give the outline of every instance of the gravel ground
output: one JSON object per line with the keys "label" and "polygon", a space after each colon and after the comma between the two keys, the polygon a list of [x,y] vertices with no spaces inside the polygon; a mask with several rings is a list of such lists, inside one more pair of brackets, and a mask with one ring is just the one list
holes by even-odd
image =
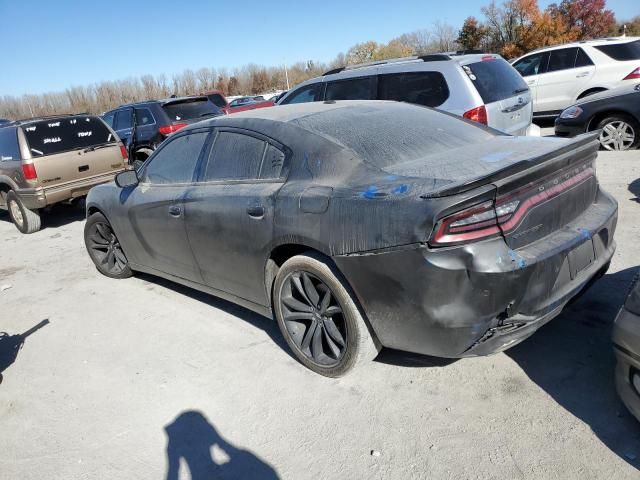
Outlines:
{"label": "gravel ground", "polygon": [[[78,208],[60,207],[48,218],[45,230],[23,237],[0,212],[0,286],[12,287],[0,292],[0,330],[17,335],[46,318],[51,322],[26,339],[13,364],[0,366],[5,378],[0,387],[0,479],[63,479],[258,478],[309,479],[323,478],[554,479],[638,478],[640,463],[640,425],[624,408],[614,391],[614,360],[610,340],[612,321],[637,266],[640,235],[640,151],[619,154],[601,153],[597,167],[602,185],[619,200],[618,248],[608,274],[584,296],[527,341],[502,354],[481,358],[450,361],[385,351],[375,363],[343,379],[330,380],[311,373],[289,356],[274,322],[226,302],[145,275],[118,282],[98,275],[82,246],[83,212]],[[0,357],[7,358],[7,338],[0,342]]]}

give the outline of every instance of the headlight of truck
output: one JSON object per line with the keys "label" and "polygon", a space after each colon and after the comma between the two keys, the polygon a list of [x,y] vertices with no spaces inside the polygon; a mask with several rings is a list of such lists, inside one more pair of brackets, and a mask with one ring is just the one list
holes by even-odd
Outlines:
{"label": "headlight of truck", "polygon": [[566,109],[560,114],[560,118],[565,119],[574,119],[578,117],[582,114],[583,110],[579,107],[577,106],[573,106]]}

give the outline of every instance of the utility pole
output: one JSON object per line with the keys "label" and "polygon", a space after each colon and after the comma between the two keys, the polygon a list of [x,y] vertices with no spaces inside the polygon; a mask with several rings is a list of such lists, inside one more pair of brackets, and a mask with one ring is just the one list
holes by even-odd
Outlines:
{"label": "utility pole", "polygon": [[286,64],[284,66],[285,71],[286,83],[287,90],[291,89],[290,88],[288,76],[288,72]]}

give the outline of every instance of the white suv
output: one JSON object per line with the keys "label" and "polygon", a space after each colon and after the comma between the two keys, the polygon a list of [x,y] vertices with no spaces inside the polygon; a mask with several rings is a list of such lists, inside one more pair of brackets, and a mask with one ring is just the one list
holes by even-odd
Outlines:
{"label": "white suv", "polygon": [[352,65],[331,70],[322,76],[305,81],[291,90],[278,101],[278,105],[305,102],[343,100],[389,100],[402,101],[439,109],[489,126],[513,135],[539,135],[539,128],[532,124],[532,107],[530,91],[522,77],[500,55],[453,53],[437,54],[379,61],[360,65]]}
{"label": "white suv", "polygon": [[539,49],[519,58],[512,63],[514,67],[525,79],[532,93],[534,118],[555,117],[564,109],[585,96],[624,85],[627,80],[640,80],[640,37],[619,37],[585,41]]}

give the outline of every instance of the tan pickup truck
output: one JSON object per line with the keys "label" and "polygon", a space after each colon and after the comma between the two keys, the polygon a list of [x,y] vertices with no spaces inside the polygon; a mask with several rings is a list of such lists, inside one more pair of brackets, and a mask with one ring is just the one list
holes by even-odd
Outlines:
{"label": "tan pickup truck", "polygon": [[41,228],[41,216],[44,208],[57,203],[85,196],[93,186],[111,181],[115,175],[127,167],[128,157],[126,150],[113,130],[98,116],[84,114],[37,118],[13,122],[0,126],[0,208],[7,209],[12,221],[22,233],[33,233]]}

